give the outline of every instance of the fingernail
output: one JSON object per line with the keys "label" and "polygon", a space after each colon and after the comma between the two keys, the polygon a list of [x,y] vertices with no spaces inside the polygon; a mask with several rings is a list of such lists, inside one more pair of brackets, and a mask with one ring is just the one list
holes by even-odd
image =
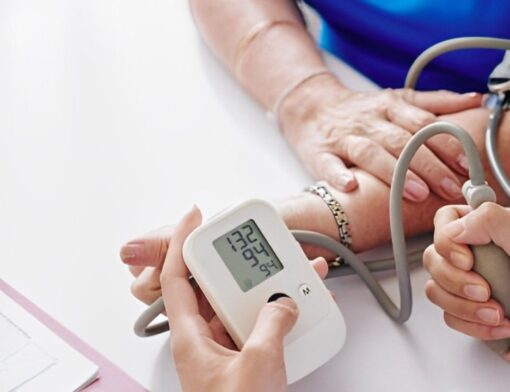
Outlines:
{"label": "fingernail", "polygon": [[468,98],[474,98],[479,96],[481,95],[477,92],[468,92],[470,93],[465,93],[462,95]]}
{"label": "fingernail", "polygon": [[293,300],[288,297],[284,296],[277,299],[275,302],[291,309],[296,312],[298,311],[297,304]]}
{"label": "fingernail", "polygon": [[476,314],[478,318],[486,323],[491,324],[499,324],[500,320],[500,315],[498,310],[491,308],[483,308],[476,311]]}
{"label": "fingernail", "polygon": [[464,230],[464,225],[462,220],[460,219],[454,220],[456,221],[451,222],[444,226],[442,230],[444,235],[451,239],[454,239],[460,235]]}
{"label": "fingernail", "polygon": [[121,250],[120,255],[123,262],[128,264],[132,264],[134,262],[139,258],[141,249],[142,248],[141,244],[135,243],[129,243],[125,245],[121,248]]}
{"label": "fingernail", "polygon": [[461,191],[461,187],[454,181],[450,178],[446,177],[440,181],[440,186],[443,190],[445,192],[453,199],[457,199],[461,197],[462,195]]}
{"label": "fingernail", "polygon": [[343,172],[338,177],[336,183],[341,187],[350,187],[353,185],[354,185],[355,180],[352,174],[351,173]]}
{"label": "fingernail", "polygon": [[496,327],[491,329],[491,334],[493,338],[497,339],[501,339],[510,337],[510,327],[506,326],[499,326],[501,327]]}
{"label": "fingernail", "polygon": [[454,251],[450,253],[450,260],[452,264],[459,268],[463,270],[467,270],[471,268],[470,262],[467,256],[462,253],[455,251]]}
{"label": "fingernail", "polygon": [[469,171],[469,167],[467,157],[465,154],[460,154],[457,160],[458,163],[465,171],[467,174]]}
{"label": "fingernail", "polygon": [[426,199],[429,194],[428,187],[424,184],[415,180],[409,180],[405,182],[404,189],[404,197],[410,200],[415,201],[422,201]]}
{"label": "fingernail", "polygon": [[487,301],[489,298],[489,293],[486,287],[479,285],[472,284],[468,284],[463,287],[463,291],[466,296],[471,299],[476,301],[483,302]]}

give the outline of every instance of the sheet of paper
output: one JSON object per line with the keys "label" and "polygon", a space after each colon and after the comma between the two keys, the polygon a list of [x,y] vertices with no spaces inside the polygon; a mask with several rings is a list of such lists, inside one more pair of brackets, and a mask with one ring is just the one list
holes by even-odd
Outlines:
{"label": "sheet of paper", "polygon": [[34,392],[44,391],[63,392],[76,391],[88,384],[97,377],[98,367],[67,344],[3,293],[0,292],[0,392]]}

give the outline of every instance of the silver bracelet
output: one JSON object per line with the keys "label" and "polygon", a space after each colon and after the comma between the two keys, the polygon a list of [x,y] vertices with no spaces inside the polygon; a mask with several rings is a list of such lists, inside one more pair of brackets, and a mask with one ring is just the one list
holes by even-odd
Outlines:
{"label": "silver bracelet", "polygon": [[[339,240],[341,244],[350,249],[352,242],[352,236],[350,232],[348,218],[340,203],[335,199],[324,182],[318,182],[317,184],[307,187],[304,191],[317,195],[324,201],[332,213],[338,228],[339,234]],[[344,264],[344,260],[340,257],[336,257],[334,261],[329,263],[329,267],[339,267]]]}

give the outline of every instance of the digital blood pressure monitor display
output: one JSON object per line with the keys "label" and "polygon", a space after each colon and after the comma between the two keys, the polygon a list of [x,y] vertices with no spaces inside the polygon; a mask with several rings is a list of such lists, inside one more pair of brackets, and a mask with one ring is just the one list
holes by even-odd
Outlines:
{"label": "digital blood pressure monitor display", "polygon": [[284,268],[270,245],[253,219],[250,219],[213,241],[214,247],[241,289],[245,292],[264,281]]}
{"label": "digital blood pressure monitor display", "polygon": [[299,310],[297,321],[284,340],[284,352],[287,380],[291,383],[305,376],[332,358],[341,348],[345,339],[345,324],[341,313],[324,284],[309,262],[300,245],[295,239],[273,206],[263,200],[249,200],[222,211],[191,232],[183,244],[183,259],[193,277],[237,347],[241,349],[251,334],[261,310],[273,298],[284,295],[294,300]]}

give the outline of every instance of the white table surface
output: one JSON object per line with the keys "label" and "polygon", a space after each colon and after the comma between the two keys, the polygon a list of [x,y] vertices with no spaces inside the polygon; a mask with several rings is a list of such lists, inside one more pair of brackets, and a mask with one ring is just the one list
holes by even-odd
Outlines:
{"label": "white table surface", "polygon": [[[0,276],[152,391],[174,391],[180,389],[168,345],[168,335],[143,340],[133,335],[131,325],[144,306],[132,298],[128,290],[132,279],[117,255],[122,243],[140,233],[177,220],[195,202],[209,215],[236,201],[254,197],[273,198],[295,193],[312,181],[273,126],[267,122],[260,108],[249,99],[214,59],[196,33],[184,0],[127,1],[73,0],[0,0]],[[348,341],[339,355],[320,370],[290,387],[290,391],[507,391],[510,380],[509,367],[481,343],[451,331],[443,325],[440,311],[427,302],[422,289],[428,275],[422,270],[413,271],[415,303],[412,319],[404,326],[398,326],[388,319],[356,276],[327,281],[348,323]],[[344,67],[337,67],[345,81],[360,88],[371,88]],[[395,292],[395,280],[389,275],[384,283]]]}

